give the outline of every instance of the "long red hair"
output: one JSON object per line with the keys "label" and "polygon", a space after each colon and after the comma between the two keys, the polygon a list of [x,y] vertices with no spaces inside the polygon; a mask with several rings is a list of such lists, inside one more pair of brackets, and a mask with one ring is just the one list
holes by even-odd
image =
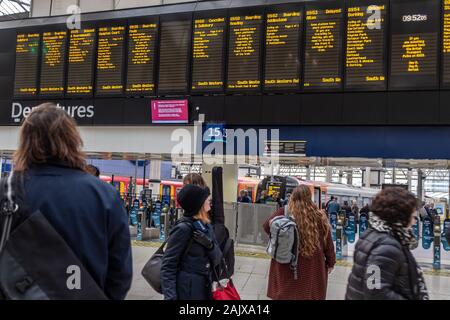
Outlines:
{"label": "long red hair", "polygon": [[325,240],[330,230],[330,226],[327,218],[324,212],[320,210],[312,200],[312,195],[309,187],[305,185],[299,185],[292,193],[288,205],[289,212],[294,218],[297,224],[299,230],[300,246],[300,252],[304,257],[311,257],[320,246],[321,240],[320,238],[322,234]]}

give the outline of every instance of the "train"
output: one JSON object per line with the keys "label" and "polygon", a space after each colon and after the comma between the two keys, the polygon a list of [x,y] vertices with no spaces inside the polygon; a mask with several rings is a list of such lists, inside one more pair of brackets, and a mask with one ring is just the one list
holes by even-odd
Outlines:
{"label": "train", "polygon": [[[350,205],[354,199],[360,207],[370,204],[372,200],[380,190],[378,189],[350,186],[345,184],[310,181],[295,177],[270,176],[262,179],[247,177],[240,177],[238,180],[238,186],[236,194],[236,200],[241,190],[246,190],[253,203],[258,203],[264,191],[267,197],[271,197],[277,192],[276,198],[283,199],[288,198],[290,193],[299,185],[306,185],[310,188],[313,200],[319,208],[324,209],[331,196],[337,197],[340,204],[347,200]],[[178,191],[183,186],[182,181],[176,180],[171,180],[153,181],[146,179],[145,182],[146,188],[152,190],[153,195],[158,194],[162,200],[178,207],[176,199]],[[99,178],[108,183],[113,184],[124,199],[125,199],[130,190],[130,182],[135,183],[134,179],[129,177],[112,176],[102,176]],[[135,196],[140,195],[143,189],[144,179],[136,179],[136,187]]]}
{"label": "train", "polygon": [[310,189],[312,195],[312,199],[319,208],[324,209],[327,203],[331,198],[333,196],[337,198],[340,203],[346,201],[351,205],[352,201],[355,200],[359,207],[370,204],[372,200],[380,190],[378,189],[351,186],[337,183],[330,183],[304,180],[300,178],[290,176],[286,177],[276,176],[272,176],[260,180],[256,193],[256,198],[259,199],[263,191],[266,191],[266,195],[270,197],[276,192],[279,198],[284,199],[288,198],[290,193],[299,185],[307,185]]}

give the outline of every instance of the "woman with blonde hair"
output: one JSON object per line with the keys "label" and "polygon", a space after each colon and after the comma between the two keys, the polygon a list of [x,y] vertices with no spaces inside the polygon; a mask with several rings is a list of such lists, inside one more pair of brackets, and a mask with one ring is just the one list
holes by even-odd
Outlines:
{"label": "woman with blonde hair", "polygon": [[[290,215],[295,221],[297,225],[299,233],[299,253],[297,269],[299,274],[296,280],[289,264],[281,264],[272,259],[269,272],[268,297],[275,300],[324,300],[326,296],[328,277],[328,273],[332,272],[335,262],[335,254],[334,247],[331,236],[330,226],[325,213],[319,209],[312,200],[312,195],[308,186],[300,185],[292,192],[287,208]],[[285,215],[285,208],[283,207],[277,211],[267,219],[263,226],[264,230],[269,234],[270,230],[270,222],[274,217]]]}

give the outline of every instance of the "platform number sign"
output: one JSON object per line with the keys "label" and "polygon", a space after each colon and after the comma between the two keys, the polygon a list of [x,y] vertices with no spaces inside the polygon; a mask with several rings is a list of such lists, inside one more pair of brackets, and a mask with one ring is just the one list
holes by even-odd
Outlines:
{"label": "platform number sign", "polygon": [[224,125],[218,124],[207,124],[205,128],[204,138],[204,142],[225,142],[227,137],[226,127],[225,129]]}

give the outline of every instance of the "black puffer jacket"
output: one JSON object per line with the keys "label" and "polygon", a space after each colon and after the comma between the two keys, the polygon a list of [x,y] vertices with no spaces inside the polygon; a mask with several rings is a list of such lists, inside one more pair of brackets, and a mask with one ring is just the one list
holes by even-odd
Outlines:
{"label": "black puffer jacket", "polygon": [[[349,278],[346,295],[346,300],[413,300],[414,298],[407,258],[399,241],[390,234],[385,232],[380,232],[373,229],[369,228],[363,235],[356,245],[354,256],[354,263],[352,271]],[[375,285],[378,277],[380,286]],[[378,276],[377,268],[378,266],[381,274]]]}

